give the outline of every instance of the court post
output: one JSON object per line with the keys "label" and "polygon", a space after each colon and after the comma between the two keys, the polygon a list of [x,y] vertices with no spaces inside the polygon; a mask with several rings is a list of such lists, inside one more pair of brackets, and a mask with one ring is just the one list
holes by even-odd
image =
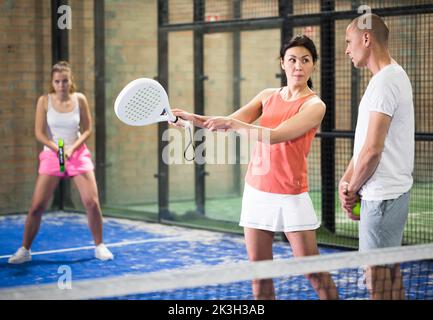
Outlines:
{"label": "court post", "polygon": [[[335,128],[335,61],[334,57],[335,49],[335,22],[332,17],[325,15],[321,15],[321,57],[322,61],[321,66],[321,83],[326,85],[326,90],[322,90],[321,96],[327,107],[321,128],[323,132],[332,132]],[[335,141],[335,137],[324,135],[321,140],[321,166],[322,178],[321,182],[322,186],[322,222],[326,229],[335,233]],[[332,0],[321,0],[321,12],[333,12],[335,9],[335,2]]]}
{"label": "court post", "polygon": [[[199,114],[204,114],[204,82],[207,78],[204,74],[204,38],[202,29],[195,29],[194,32],[194,96],[194,113]],[[205,178],[206,174],[205,167],[205,163],[201,164],[195,163],[195,190],[196,212],[202,215],[205,215]],[[194,0],[194,22],[199,22],[204,20],[204,0]],[[201,143],[205,143],[206,139],[204,135]]]}
{"label": "court post", "polygon": [[[54,64],[61,60],[69,61],[69,46],[68,42],[69,38],[69,28],[59,29],[59,15],[58,11],[61,6],[69,5],[67,0],[51,0],[51,26],[52,42],[51,44],[52,48],[52,64]],[[71,198],[71,193],[69,180],[67,181],[62,179],[59,184],[55,192],[53,201],[52,206],[58,210],[64,210],[65,205],[69,206],[73,206]]]}
{"label": "court post", "polygon": [[94,16],[95,60],[95,173],[99,191],[99,195],[101,203],[104,204],[106,200],[106,174],[105,170],[106,164],[106,129],[105,110],[106,106],[105,75],[105,0],[94,0]]}
{"label": "court post", "polygon": [[[170,219],[170,214],[168,206],[169,198],[169,170],[168,165],[163,160],[162,156],[164,148],[167,146],[168,142],[162,139],[164,131],[168,129],[168,122],[160,122],[158,125],[158,172],[155,176],[158,180],[158,220],[159,222],[164,219]],[[168,83],[168,32],[159,28],[168,23],[168,3],[164,0],[158,0],[158,82],[163,86],[167,93],[169,92]]]}

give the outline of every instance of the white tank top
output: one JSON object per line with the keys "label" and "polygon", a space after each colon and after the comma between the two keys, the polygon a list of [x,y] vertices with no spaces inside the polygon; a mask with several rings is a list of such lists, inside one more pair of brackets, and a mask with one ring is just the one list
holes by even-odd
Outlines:
{"label": "white tank top", "polygon": [[[71,97],[73,105],[73,110],[69,112],[59,112],[54,109],[52,102],[52,98],[50,94],[48,94],[47,127],[47,132],[49,137],[57,144],[60,138],[64,140],[65,147],[71,146],[78,139],[80,135],[79,129],[80,121],[80,111],[77,94],[73,94]],[[44,150],[51,150],[46,146],[44,146]]]}

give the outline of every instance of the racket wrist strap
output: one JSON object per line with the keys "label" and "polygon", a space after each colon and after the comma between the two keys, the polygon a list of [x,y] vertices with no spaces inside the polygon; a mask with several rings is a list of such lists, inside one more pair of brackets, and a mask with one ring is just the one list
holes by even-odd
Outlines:
{"label": "racket wrist strap", "polygon": [[[188,161],[194,161],[195,159],[195,147],[193,142],[192,133],[192,129],[190,126],[186,129],[188,129],[189,137],[189,142],[185,149],[184,150],[184,158]],[[187,151],[190,146],[192,147],[192,154],[193,154],[192,158],[187,158],[186,153]]]}

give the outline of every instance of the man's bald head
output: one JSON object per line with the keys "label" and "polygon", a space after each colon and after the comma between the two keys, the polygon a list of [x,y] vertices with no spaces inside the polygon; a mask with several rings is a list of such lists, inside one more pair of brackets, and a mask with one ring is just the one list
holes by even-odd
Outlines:
{"label": "man's bald head", "polygon": [[378,15],[370,13],[366,13],[356,18],[349,24],[348,29],[353,28],[361,32],[370,32],[373,36],[378,44],[383,45],[381,46],[388,47],[389,30],[387,26],[383,20]]}

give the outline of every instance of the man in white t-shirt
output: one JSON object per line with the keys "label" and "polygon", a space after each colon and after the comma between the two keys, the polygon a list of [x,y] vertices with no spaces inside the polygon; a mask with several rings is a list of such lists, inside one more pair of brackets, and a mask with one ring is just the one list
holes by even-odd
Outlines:
{"label": "man in white t-shirt", "polygon": [[[405,71],[391,57],[388,50],[388,39],[389,31],[385,23],[379,16],[372,14],[364,14],[351,22],[346,31],[347,54],[356,68],[367,67],[373,75],[363,96],[359,106],[354,145],[353,156],[339,184],[339,195],[343,210],[353,220],[360,220],[359,233],[359,251],[366,251],[371,249],[398,246],[402,244],[403,232],[409,209],[409,192],[413,184],[412,174],[414,162],[414,110],[411,83]],[[404,292],[399,265],[367,267],[366,275],[368,288],[373,299],[404,299]],[[352,209],[361,197],[361,213],[360,217],[353,214]]]}

